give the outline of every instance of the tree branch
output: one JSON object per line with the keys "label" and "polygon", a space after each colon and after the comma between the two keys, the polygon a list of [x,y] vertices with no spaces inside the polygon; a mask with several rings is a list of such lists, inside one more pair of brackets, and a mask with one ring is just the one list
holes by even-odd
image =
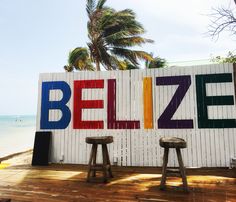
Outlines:
{"label": "tree branch", "polygon": [[[235,15],[232,10],[221,7],[217,8],[214,8],[214,13],[210,14],[211,19],[211,23],[208,27],[208,34],[213,38],[217,37],[216,38],[218,39],[221,32],[225,31],[229,31],[233,33],[234,35],[236,32],[236,19]],[[236,5],[236,0],[234,0],[234,1]]]}

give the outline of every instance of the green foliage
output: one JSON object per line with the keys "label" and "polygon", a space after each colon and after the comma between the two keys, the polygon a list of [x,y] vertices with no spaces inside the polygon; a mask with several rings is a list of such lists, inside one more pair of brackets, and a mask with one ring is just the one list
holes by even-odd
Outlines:
{"label": "green foliage", "polygon": [[129,60],[123,60],[125,61],[120,61],[120,65],[119,63],[118,68],[120,70],[128,70],[135,69],[139,69],[139,67],[137,66],[135,66],[128,61]]}
{"label": "green foliage", "polygon": [[79,70],[89,70],[94,71],[94,67],[93,67],[89,56],[88,49],[86,48],[81,47],[77,47],[69,52],[68,61],[68,65],[64,66],[64,69],[69,72],[73,71],[74,69]]}
{"label": "green foliage", "polygon": [[234,54],[232,53],[234,52],[229,51],[227,56],[226,57],[218,56],[212,58],[211,60],[212,62],[221,63],[236,63],[236,55]]}
{"label": "green foliage", "polygon": [[87,0],[86,10],[88,14],[92,14],[95,8],[95,4],[94,0]]}
{"label": "green foliage", "polygon": [[153,43],[154,41],[150,39],[143,38],[142,35],[145,31],[141,23],[136,20],[136,15],[132,10],[128,9],[117,11],[110,7],[105,6],[106,0],[87,0],[86,9],[88,17],[88,21],[87,26],[89,42],[87,44],[89,49],[82,47],[78,47],[72,50],[69,54],[68,61],[68,65],[64,66],[64,69],[69,72],[73,71],[74,69],[79,70],[95,70],[93,64],[96,64],[96,70],[100,70],[101,63],[107,70],[117,69],[122,70],[136,69],[139,68],[139,60],[143,60],[150,63],[148,68],[161,67],[166,63],[163,59],[159,58],[158,62],[153,59],[152,55],[142,50],[134,50],[134,47],[149,43]]}
{"label": "green foliage", "polygon": [[73,66],[65,65],[64,68],[65,71],[67,72],[71,72],[75,69],[74,68]]}
{"label": "green foliage", "polygon": [[136,19],[136,15],[132,10],[128,9],[117,11],[109,7],[105,7],[104,5],[106,1],[100,0],[96,3],[96,1],[87,0],[87,12],[89,19],[87,26],[88,30],[88,36],[91,41],[87,44],[90,50],[90,56],[93,62],[95,62],[97,70],[100,70],[100,63],[108,70],[120,68],[122,61],[126,60],[134,66],[138,66],[138,60],[141,59],[152,61],[152,56],[144,51],[129,49],[135,46],[140,46],[146,43],[152,43],[152,40],[141,37],[144,32],[144,28]]}
{"label": "green foliage", "polygon": [[106,0],[99,0],[96,7],[98,9],[102,9],[104,4],[105,4]]}
{"label": "green foliage", "polygon": [[158,56],[159,57],[152,58],[154,59],[150,61],[146,60],[145,64],[146,68],[150,69],[155,68],[160,68],[167,67],[167,63],[166,60]]}

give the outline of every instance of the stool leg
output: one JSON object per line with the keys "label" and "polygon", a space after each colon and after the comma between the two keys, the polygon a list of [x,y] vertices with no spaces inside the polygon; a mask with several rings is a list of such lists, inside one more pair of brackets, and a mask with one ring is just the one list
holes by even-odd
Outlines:
{"label": "stool leg", "polygon": [[168,158],[169,148],[165,148],[164,151],[163,163],[162,170],[162,175],[160,187],[161,190],[164,190],[165,188],[166,179],[167,171]]}
{"label": "stool leg", "polygon": [[102,149],[103,163],[103,181],[104,183],[107,182],[107,162],[106,149],[105,150],[106,146],[105,144],[102,144]]}
{"label": "stool leg", "polygon": [[182,178],[183,186],[185,191],[188,191],[188,187],[186,175],[184,166],[181,154],[180,148],[176,148],[177,155],[180,169],[180,171]]}
{"label": "stool leg", "polygon": [[109,164],[108,173],[110,178],[113,178],[112,169],[111,171],[111,166],[110,162],[109,155],[107,147],[107,145],[105,145],[105,151],[106,155],[107,159],[106,157],[107,161],[108,166]]}
{"label": "stool leg", "polygon": [[92,162],[93,158],[94,158],[95,146],[93,143],[92,147],[89,160],[88,167],[87,182],[89,182],[90,178],[91,168],[92,164],[91,166]]}
{"label": "stool leg", "polygon": [[[93,165],[96,165],[97,149],[97,146],[99,145],[95,144],[94,148],[93,161]],[[96,177],[96,170],[93,170],[92,175],[94,177]]]}

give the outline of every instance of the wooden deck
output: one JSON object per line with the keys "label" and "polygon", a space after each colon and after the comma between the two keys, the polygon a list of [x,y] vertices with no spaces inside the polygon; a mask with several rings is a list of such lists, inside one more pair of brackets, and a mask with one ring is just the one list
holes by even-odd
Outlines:
{"label": "wooden deck", "polygon": [[32,167],[29,165],[15,165],[0,170],[0,200],[10,198],[13,202],[34,201],[46,202],[93,201],[141,201],[145,202],[154,201],[194,201],[198,202],[203,201],[236,201],[236,171],[227,169],[189,169],[187,170],[190,193],[184,193],[181,189],[181,182],[179,178],[173,177],[168,178],[167,183],[168,186],[166,191],[160,191],[159,189],[161,174],[161,168],[155,168],[113,167],[114,178],[108,183],[104,184],[99,182],[87,183],[86,181],[87,167],[78,165],[51,165],[47,167]]}

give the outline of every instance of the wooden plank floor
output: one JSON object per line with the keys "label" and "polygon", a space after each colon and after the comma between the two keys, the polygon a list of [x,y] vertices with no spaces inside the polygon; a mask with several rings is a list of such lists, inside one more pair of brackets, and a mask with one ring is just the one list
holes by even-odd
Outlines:
{"label": "wooden plank floor", "polygon": [[181,179],[174,177],[168,177],[167,182],[168,186],[166,191],[160,191],[159,187],[161,175],[161,168],[145,168],[123,167],[113,167],[114,178],[108,183],[104,184],[99,182],[86,183],[86,175],[87,167],[76,165],[51,165],[47,167],[32,167],[29,165],[16,165],[0,170],[0,199],[11,198],[13,202],[34,201],[50,202],[99,201],[141,201],[145,202],[154,201],[194,201],[198,202],[203,201],[236,201],[236,171],[227,169],[189,169],[187,170],[190,193],[184,193],[181,189]]}

